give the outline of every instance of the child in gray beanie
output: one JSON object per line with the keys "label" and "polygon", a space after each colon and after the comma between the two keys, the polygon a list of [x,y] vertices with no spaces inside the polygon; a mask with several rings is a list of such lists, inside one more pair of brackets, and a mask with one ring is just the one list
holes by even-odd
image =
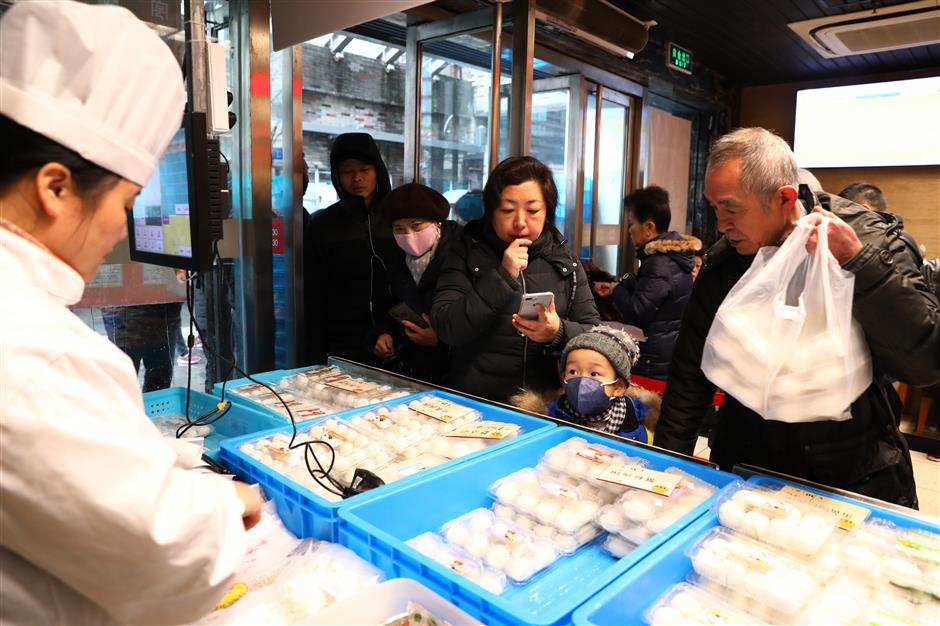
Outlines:
{"label": "child in gray beanie", "polygon": [[639,356],[639,348],[633,339],[623,331],[602,325],[572,338],[566,345],[561,358],[565,394],[548,405],[548,414],[553,417],[646,443],[648,439],[643,422],[648,408],[646,404],[627,395],[630,384],[630,373]]}

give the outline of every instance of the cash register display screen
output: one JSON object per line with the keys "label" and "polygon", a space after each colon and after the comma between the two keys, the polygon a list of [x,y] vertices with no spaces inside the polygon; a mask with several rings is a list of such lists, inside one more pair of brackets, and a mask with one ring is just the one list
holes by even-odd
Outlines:
{"label": "cash register display screen", "polygon": [[133,207],[134,247],[137,251],[181,257],[192,258],[192,245],[190,219],[189,186],[187,167],[185,129],[181,128],[173,137],[151,179],[138,196]]}

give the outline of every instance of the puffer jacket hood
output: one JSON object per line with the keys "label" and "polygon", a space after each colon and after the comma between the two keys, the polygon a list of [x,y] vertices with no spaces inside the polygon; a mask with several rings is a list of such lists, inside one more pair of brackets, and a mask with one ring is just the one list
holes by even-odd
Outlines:
{"label": "puffer jacket hood", "polygon": [[331,177],[334,189],[343,205],[354,205],[361,209],[366,207],[361,197],[352,195],[346,192],[341,185],[339,177],[339,167],[342,162],[349,159],[354,159],[373,165],[376,169],[377,186],[372,206],[377,207],[379,203],[391,189],[388,171],[375,142],[371,135],[364,133],[347,133],[337,136],[332,145],[330,153]]}
{"label": "puffer jacket hood", "polygon": [[642,261],[653,255],[666,255],[684,270],[690,272],[694,266],[694,253],[702,249],[702,242],[697,238],[690,235],[683,235],[675,231],[669,231],[647,242],[637,250],[637,256]]}

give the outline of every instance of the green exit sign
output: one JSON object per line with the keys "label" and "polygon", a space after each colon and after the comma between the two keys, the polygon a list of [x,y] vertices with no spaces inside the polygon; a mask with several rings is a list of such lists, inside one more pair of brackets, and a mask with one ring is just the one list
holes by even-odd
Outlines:
{"label": "green exit sign", "polygon": [[691,75],[693,58],[692,52],[686,49],[676,45],[670,42],[667,47],[667,66],[672,69]]}

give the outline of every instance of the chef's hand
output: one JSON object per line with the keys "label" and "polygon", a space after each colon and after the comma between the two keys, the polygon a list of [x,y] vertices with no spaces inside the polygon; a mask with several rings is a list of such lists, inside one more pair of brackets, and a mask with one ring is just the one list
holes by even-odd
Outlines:
{"label": "chef's hand", "polygon": [[806,244],[807,251],[810,255],[814,254],[818,244],[818,225],[826,218],[832,219],[827,226],[827,234],[829,250],[838,262],[843,265],[853,258],[862,250],[863,246],[854,230],[845,222],[833,213],[825,210],[817,206],[810,215],[810,220],[815,227]]}
{"label": "chef's hand", "polygon": [[611,295],[613,291],[617,284],[613,282],[595,282],[593,286],[593,290],[596,295],[602,297],[607,297]]}
{"label": "chef's hand", "polygon": [[373,351],[378,358],[383,359],[390,357],[395,354],[393,339],[391,335],[383,332],[378,338],[375,344]]}
{"label": "chef's hand", "polygon": [[407,320],[402,320],[401,323],[409,340],[418,345],[429,347],[433,347],[438,345],[438,338],[435,331],[430,324],[430,319],[427,314],[422,314],[423,319],[428,323],[427,327],[422,328]]}
{"label": "chef's hand", "polygon": [[249,530],[259,522],[261,518],[263,499],[257,490],[244,483],[239,481],[234,481],[236,492],[244,507],[244,512],[242,518],[245,530]]}
{"label": "chef's hand", "polygon": [[528,239],[515,239],[505,250],[502,261],[502,265],[506,270],[514,279],[518,279],[521,272],[528,267],[528,247],[533,242]]}
{"label": "chef's hand", "polygon": [[539,315],[536,320],[529,320],[522,317],[517,314],[513,314],[512,318],[512,322],[517,331],[532,340],[539,343],[551,343],[555,338],[560,327],[560,319],[556,312],[554,300],[552,300],[547,310],[542,304],[535,304],[535,308]]}

